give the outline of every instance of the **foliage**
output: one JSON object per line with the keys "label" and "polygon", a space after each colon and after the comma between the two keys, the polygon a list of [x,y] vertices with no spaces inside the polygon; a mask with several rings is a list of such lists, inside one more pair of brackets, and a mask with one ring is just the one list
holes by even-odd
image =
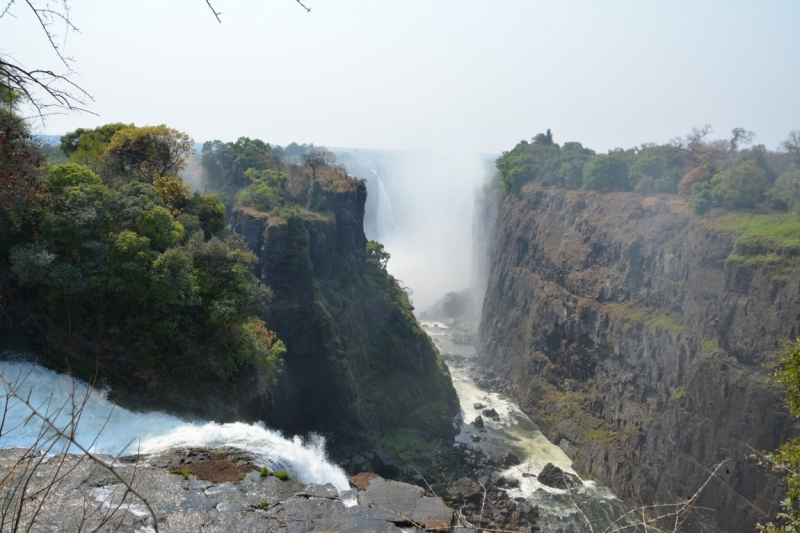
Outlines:
{"label": "foliage", "polygon": [[764,171],[752,162],[746,161],[728,170],[716,174],[711,180],[712,190],[712,200],[714,205],[731,210],[750,208],[760,202],[767,188],[767,179]]}
{"label": "foliage", "polygon": [[367,261],[377,267],[385,271],[389,260],[391,256],[391,254],[385,251],[384,245],[371,239],[367,244]]}
{"label": "foliage", "polygon": [[0,111],[0,215],[2,219],[0,223],[0,241],[8,239],[10,233],[20,230],[24,224],[34,223],[34,214],[37,209],[51,202],[52,198],[48,189],[40,181],[41,168],[45,162],[40,149],[34,142],[27,124],[20,118],[8,112]]}
{"label": "foliage", "polygon": [[[240,371],[251,370],[259,377],[257,389],[264,394],[275,383],[286,348],[262,322],[272,293],[256,278],[251,269],[255,259],[240,238],[230,237],[222,241],[215,236],[224,229],[225,206],[217,195],[195,195],[184,199],[179,207],[174,195],[166,194],[159,180],[168,179],[183,191],[185,186],[174,172],[180,168],[188,137],[163,126],[152,128],[125,127],[114,134],[106,152],[127,161],[120,172],[136,176],[130,180],[103,180],[88,167],[73,163],[52,166],[47,173],[30,181],[36,192],[22,198],[21,210],[31,221],[18,224],[13,237],[0,246],[0,264],[6,265],[4,292],[8,308],[20,322],[34,325],[30,332],[46,338],[63,328],[68,343],[55,348],[72,350],[89,340],[117,347],[155,369],[171,373],[192,366],[205,372],[192,378],[232,383]],[[12,209],[0,214],[0,228],[11,228],[20,215]],[[64,142],[79,147],[82,139],[96,130]]]}
{"label": "foliage", "polygon": [[259,210],[267,212],[279,207],[283,204],[279,189],[264,182],[258,182],[250,185],[241,190],[238,196],[239,204]]}
{"label": "foliage", "polygon": [[251,180],[246,174],[251,168],[255,173],[280,165],[280,157],[276,157],[270,145],[258,139],[250,139],[246,137],[241,137],[235,142],[224,143],[218,140],[205,142],[202,149],[202,165],[205,171],[207,183],[212,189],[220,191],[237,190],[249,184]]}
{"label": "foliage", "polygon": [[284,471],[276,471],[274,474],[275,477],[283,481],[289,480],[290,476],[288,472]]}
{"label": "foliage", "polygon": [[102,156],[114,135],[124,128],[134,126],[121,123],[112,123],[92,129],[79,128],[61,137],[60,148],[63,154],[69,158],[71,162],[84,165],[96,172],[100,171],[102,163]]}
{"label": "foliage", "polygon": [[263,466],[260,470],[260,477],[263,478],[267,477],[270,474],[269,469],[267,466]]}
{"label": "foliage", "polygon": [[628,178],[628,165],[624,158],[619,154],[600,155],[595,159],[586,164],[584,168],[584,187],[588,189],[592,189],[600,191],[621,190],[628,190],[629,183]]}
{"label": "foliage", "polygon": [[[800,439],[794,438],[780,447],[777,451],[766,454],[763,458],[762,463],[769,464],[772,470],[783,477],[786,485],[786,497],[781,503],[782,512],[776,515],[777,523],[759,524],[757,529],[765,533],[783,533],[800,531]],[[773,358],[768,364],[772,372],[771,382],[784,390],[784,403],[793,417],[800,417],[800,339],[793,342],[786,342],[783,351]]]}
{"label": "foliage", "polygon": [[193,209],[195,210],[206,239],[210,239],[213,235],[219,235],[225,227],[225,218],[226,212],[224,204],[217,194],[202,195],[195,193],[192,204]]}
{"label": "foliage", "polygon": [[119,181],[123,183],[136,180],[153,183],[156,178],[163,178],[167,176],[177,176],[185,167],[187,157],[192,151],[193,140],[186,134],[163,125],[142,127],[130,126],[119,130],[111,139],[103,154],[103,174],[109,182]]}
{"label": "foliage", "polygon": [[695,128],[683,138],[677,138],[664,145],[649,143],[628,149],[617,148],[600,155],[576,142],[564,143],[563,148],[554,142],[552,132],[537,134],[530,143],[523,140],[496,160],[497,169],[496,182],[507,194],[517,194],[526,183],[536,182],[544,186],[591,189],[602,192],[632,190],[642,194],[665,193],[690,197],[690,207],[699,214],[709,213],[713,209],[727,211],[749,209],[767,209],[765,198],[769,200],[769,208],[783,211],[792,209],[800,195],[800,144],[798,132],[792,132],[782,146],[783,152],[771,152],[763,145],[742,148],[752,141],[755,134],[742,128],[733,128],[730,139],[709,141],[712,128],[707,125],[701,128]]}
{"label": "foliage", "polygon": [[774,185],[767,195],[772,207],[779,210],[788,210],[797,211],[800,206],[797,201],[800,199],[800,168],[796,168],[778,176]]}

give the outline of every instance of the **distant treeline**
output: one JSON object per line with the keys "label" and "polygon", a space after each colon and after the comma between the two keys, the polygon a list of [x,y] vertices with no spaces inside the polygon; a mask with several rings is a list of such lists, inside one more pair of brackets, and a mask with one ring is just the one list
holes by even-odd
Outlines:
{"label": "distant treeline", "polygon": [[497,159],[499,183],[507,193],[517,193],[526,183],[535,182],[548,186],[605,191],[631,191],[647,194],[658,193],[679,194],[690,199],[690,205],[698,213],[705,213],[714,208],[725,210],[750,209],[759,206],[774,210],[800,210],[800,132],[793,131],[778,151],[770,151],[763,145],[748,146],[756,134],[741,128],[734,129],[728,139],[710,141],[711,126],[695,129],[686,136],[661,145],[649,143],[630,149],[615,149],[601,155],[577,142],[555,143],[551,131],[536,135],[531,142],[523,141]]}

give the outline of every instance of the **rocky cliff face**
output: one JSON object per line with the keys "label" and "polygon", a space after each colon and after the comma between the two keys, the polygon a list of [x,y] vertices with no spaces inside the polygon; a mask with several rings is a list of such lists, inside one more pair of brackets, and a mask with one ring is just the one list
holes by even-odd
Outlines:
{"label": "rocky cliff face", "polygon": [[458,409],[457,398],[442,358],[413,316],[407,296],[387,273],[366,261],[363,223],[366,188],[362,185],[345,190],[325,190],[316,197],[314,211],[303,210],[292,214],[268,214],[237,207],[232,214],[232,228],[243,236],[258,258],[257,274],[275,294],[265,322],[286,344],[285,366],[274,394],[274,406],[267,420],[270,425],[292,433],[318,432],[327,436],[338,458],[373,448],[376,442],[390,433],[403,430],[425,440],[453,437],[452,417]]}
{"label": "rocky cliff face", "polygon": [[484,364],[510,378],[521,405],[549,437],[564,449],[582,475],[598,478],[631,503],[672,502],[686,498],[703,483],[717,462],[726,461],[719,477],[713,481],[699,503],[720,511],[696,515],[705,530],[752,531],[754,524],[774,509],[778,493],[775,481],[749,458],[753,450],[772,450],[795,432],[776,391],[765,388],[764,358],[779,349],[781,340],[797,336],[800,314],[800,273],[773,280],[766,271],[725,261],[733,250],[735,237],[689,212],[685,201],[674,196],[646,197],[631,193],[602,194],[538,188],[529,184],[518,197],[504,197],[500,206],[479,336],[479,351]]}

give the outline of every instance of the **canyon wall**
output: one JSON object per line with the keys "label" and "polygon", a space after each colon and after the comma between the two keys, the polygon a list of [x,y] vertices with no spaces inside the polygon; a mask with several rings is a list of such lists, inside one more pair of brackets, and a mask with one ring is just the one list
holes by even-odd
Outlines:
{"label": "canyon wall", "polygon": [[360,183],[347,189],[321,191],[315,200],[313,212],[305,209],[292,213],[264,213],[241,207],[234,208],[231,222],[233,230],[244,236],[250,249],[257,255],[256,273],[275,295],[265,321],[286,345],[285,366],[274,394],[274,405],[267,419],[269,425],[293,433],[317,432],[327,437],[338,460],[376,448],[376,442],[394,432],[405,431],[405,435],[428,441],[453,438],[453,418],[459,407],[448,371],[435,347],[415,319],[407,296],[391,276],[367,259],[363,221],[367,187]]}
{"label": "canyon wall", "polygon": [[755,523],[775,512],[780,493],[775,479],[750,458],[754,450],[773,450],[797,431],[781,404],[779,392],[766,386],[765,358],[781,349],[781,341],[797,336],[800,314],[800,272],[777,276],[765,269],[729,260],[738,236],[690,212],[684,199],[671,195],[645,197],[635,193],[598,193],[545,188],[530,183],[517,195],[505,195],[500,202],[496,228],[491,248],[491,265],[479,332],[478,351],[485,367],[510,379],[520,404],[550,439],[565,450],[582,476],[601,480],[631,504],[679,501],[694,493],[718,463],[726,461],[701,498],[700,504],[719,511],[695,513],[694,521],[706,531],[752,531]]}

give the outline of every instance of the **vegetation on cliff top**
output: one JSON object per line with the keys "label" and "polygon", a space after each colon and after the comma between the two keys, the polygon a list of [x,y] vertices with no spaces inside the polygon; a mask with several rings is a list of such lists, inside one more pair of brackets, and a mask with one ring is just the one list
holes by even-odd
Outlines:
{"label": "vegetation on cliff top", "polygon": [[659,193],[677,194],[687,199],[689,205],[696,213],[707,217],[706,227],[735,234],[737,238],[727,262],[731,268],[752,267],[764,269],[774,281],[784,281],[800,267],[800,132],[793,131],[777,151],[768,151],[764,145],[743,148],[753,140],[754,133],[735,127],[729,139],[709,141],[710,127],[706,126],[663,145],[648,143],[627,150],[615,149],[600,155],[576,142],[568,142],[561,146],[554,142],[551,132],[536,135],[530,143],[523,141],[497,159],[497,184],[508,194],[517,194],[526,183],[535,182],[548,186],[605,191],[631,191],[644,194]]}
{"label": "vegetation on cliff top", "polygon": [[102,351],[169,374],[182,374],[182,384],[209,381],[230,382],[240,370],[255,368],[260,378],[260,390],[265,393],[277,376],[284,347],[261,321],[272,293],[250,272],[254,257],[238,237],[217,238],[224,227],[225,207],[216,195],[191,194],[179,175],[192,148],[189,136],[165,126],[145,127],[112,123],[92,130],[80,129],[63,136],[61,148],[72,163],[52,165],[41,155],[24,122],[9,112],[2,116],[0,164],[3,168],[0,192],[0,277],[6,326],[14,324],[35,339],[40,351],[77,359]]}
{"label": "vegetation on cliff top", "polygon": [[554,142],[551,132],[536,135],[530,143],[523,141],[497,159],[499,183],[507,193],[517,193],[525,183],[533,182],[575,189],[581,188],[600,191],[633,191],[643,193],[670,193],[690,197],[690,206],[701,215],[713,209],[725,211],[759,208],[781,211],[800,209],[800,132],[792,132],[778,152],[768,151],[764,145],[742,148],[753,140],[755,133],[735,127],[729,139],[709,141],[710,125],[694,130],[684,138],[677,138],[664,145],[648,143],[627,150],[619,148],[600,155],[576,142],[568,142],[561,146]]}

